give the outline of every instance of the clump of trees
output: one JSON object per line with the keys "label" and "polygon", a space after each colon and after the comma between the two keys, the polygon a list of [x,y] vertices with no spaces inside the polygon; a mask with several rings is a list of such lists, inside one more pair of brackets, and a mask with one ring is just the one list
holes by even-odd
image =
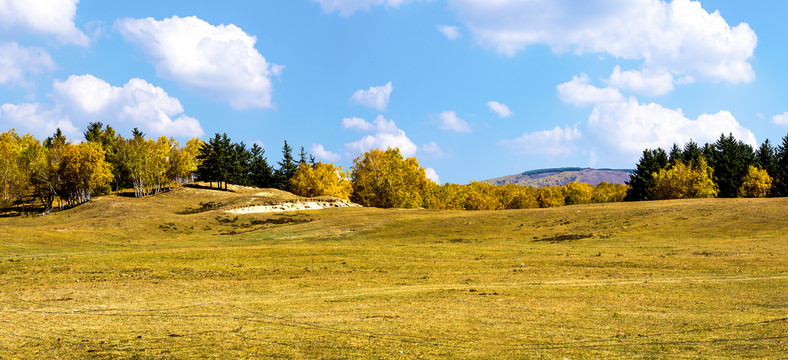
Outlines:
{"label": "clump of trees", "polygon": [[767,138],[757,150],[737,139],[731,133],[727,136],[723,135],[713,144],[706,144],[702,147],[690,140],[682,149],[675,143],[669,153],[660,148],[645,149],[628,184],[630,187],[626,195],[628,201],[690,198],[788,196],[788,134],[783,139],[782,145],[774,149]]}
{"label": "clump of trees", "polygon": [[97,123],[90,123],[84,134],[85,141],[75,144],[68,140],[59,129],[51,136],[41,142],[30,134],[20,136],[13,130],[0,134],[0,204],[5,210],[17,203],[23,213],[27,204],[39,202],[46,212],[56,206],[61,209],[75,206],[90,200],[93,195],[108,193],[131,187],[137,197],[156,193],[173,186],[194,181],[194,173],[197,169],[196,153],[203,141],[191,138],[183,148],[175,139],[162,136],[154,141],[135,128],[129,140],[117,134],[112,127]]}
{"label": "clump of trees", "polygon": [[214,137],[201,144],[196,156],[198,164],[196,171],[200,180],[208,182],[211,188],[215,182],[218,188],[227,189],[228,183],[244,186],[253,186],[263,188],[277,188],[283,190],[290,190],[291,186],[290,180],[302,164],[315,165],[315,159],[307,154],[305,149],[301,147],[299,160],[296,162],[292,154],[292,149],[285,140],[282,150],[282,160],[278,163],[279,167],[276,169],[269,165],[265,156],[265,150],[256,144],[249,148],[242,142],[236,144],[225,134],[216,133]]}
{"label": "clump of trees", "polygon": [[628,187],[621,184],[600,183],[596,186],[580,183],[570,183],[565,186],[559,186],[536,188],[511,184],[497,186],[484,182],[472,182],[466,185],[450,184],[439,185],[428,179],[424,170],[415,157],[404,158],[398,149],[373,149],[357,157],[349,173],[330,164],[318,163],[314,165],[302,164],[291,180],[291,191],[301,196],[333,196],[348,199],[365,206],[384,207],[465,210],[487,210],[518,209],[561,206],[566,205],[622,201]]}

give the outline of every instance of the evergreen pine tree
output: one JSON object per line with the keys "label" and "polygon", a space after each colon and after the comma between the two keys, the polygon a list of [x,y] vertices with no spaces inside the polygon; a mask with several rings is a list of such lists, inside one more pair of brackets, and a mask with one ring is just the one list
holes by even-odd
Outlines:
{"label": "evergreen pine tree", "polygon": [[288,145],[285,139],[282,151],[283,156],[281,162],[278,162],[279,168],[277,171],[277,188],[284,190],[289,189],[289,180],[294,174],[298,167],[298,163],[295,162],[292,155],[292,148]]}
{"label": "evergreen pine tree", "polygon": [[688,143],[686,143],[683,150],[682,157],[684,162],[689,164],[690,163],[697,165],[701,156],[703,156],[703,152],[701,148],[691,138]]}
{"label": "evergreen pine tree", "polygon": [[727,137],[723,134],[713,146],[715,150],[711,159],[707,159],[714,170],[714,178],[719,190],[719,197],[736,197],[747,173],[750,165],[754,164],[755,158],[754,152],[751,146],[745,144],[741,141],[737,141],[733,135],[729,134]]}
{"label": "evergreen pine tree", "polygon": [[788,196],[788,134],[782,138],[782,144],[777,148],[776,155],[776,160],[775,175],[773,178],[774,184],[774,188],[776,196]]}
{"label": "evergreen pine tree", "polygon": [[669,152],[668,163],[669,161],[669,166],[672,166],[676,161],[677,160],[682,160],[683,158],[683,153],[682,151],[676,143],[674,143]]}
{"label": "evergreen pine tree", "polygon": [[249,165],[249,181],[250,185],[262,188],[266,188],[274,186],[273,181],[273,169],[267,162],[265,155],[265,150],[256,144],[253,144],[250,153],[251,157]]}
{"label": "evergreen pine tree", "polygon": [[770,140],[766,139],[756,151],[755,154],[756,159],[754,164],[761,169],[766,170],[769,175],[774,179],[776,175],[777,165],[777,155],[774,148],[771,144]]}
{"label": "evergreen pine tree", "polygon": [[627,183],[630,187],[625,198],[626,201],[633,201],[650,200],[654,199],[653,189],[655,182],[653,174],[658,172],[662,169],[667,167],[669,163],[667,154],[663,149],[659,148],[655,150],[646,149],[638,163],[634,173],[630,175],[630,179]]}

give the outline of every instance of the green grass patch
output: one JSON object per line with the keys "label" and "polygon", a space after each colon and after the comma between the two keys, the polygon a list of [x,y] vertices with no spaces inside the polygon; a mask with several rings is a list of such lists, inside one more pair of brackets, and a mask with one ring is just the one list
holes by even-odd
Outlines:
{"label": "green grass patch", "polygon": [[720,199],[568,206],[563,208],[474,212],[347,208],[272,214],[228,215],[223,209],[277,200],[278,195],[263,189],[212,190],[197,188],[181,188],[149,198],[105,197],[76,208],[48,216],[1,218],[0,228],[0,358],[304,358],[658,358],[778,358],[788,350],[788,241],[788,199]]}

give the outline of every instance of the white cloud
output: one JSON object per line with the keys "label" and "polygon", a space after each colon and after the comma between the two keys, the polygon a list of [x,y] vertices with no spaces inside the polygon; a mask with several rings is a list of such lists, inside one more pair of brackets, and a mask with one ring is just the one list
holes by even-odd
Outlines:
{"label": "white cloud", "polygon": [[433,141],[426,144],[422,145],[421,149],[424,153],[432,155],[432,156],[440,158],[444,156],[444,154],[441,148]]}
{"label": "white cloud", "polygon": [[411,0],[312,0],[319,3],[324,12],[331,13],[338,10],[340,14],[345,17],[349,17],[359,10],[369,10],[373,6],[379,6],[384,5],[390,7],[397,7],[402,4],[409,2]]}
{"label": "white cloud", "polygon": [[471,128],[467,122],[457,116],[456,112],[452,111],[444,111],[439,114],[437,118],[438,126],[440,129],[453,131],[458,132],[472,132]]}
{"label": "white cloud", "polygon": [[551,156],[572,154],[576,148],[576,143],[581,137],[581,133],[576,127],[572,128],[566,126],[563,128],[557,126],[550,130],[545,130],[526,133],[519,137],[511,140],[502,140],[501,144],[511,149],[518,154],[542,154]]}
{"label": "white cloud", "polygon": [[9,129],[14,128],[20,133],[29,133],[41,140],[53,134],[58,127],[69,138],[76,138],[81,137],[81,133],[71,122],[68,117],[64,115],[57,109],[46,109],[41,104],[35,103],[24,103],[19,105],[11,104],[3,104],[0,108],[0,128]]}
{"label": "white cloud", "polygon": [[784,125],[788,126],[788,112],[784,112],[783,114],[779,114],[772,117],[772,122],[775,124],[780,125]]}
{"label": "white cloud", "polygon": [[431,168],[425,168],[425,174],[427,178],[433,181],[438,184],[441,184],[440,181],[439,177],[435,169]]}
{"label": "white cloud", "polygon": [[402,155],[408,157],[413,156],[419,148],[406,136],[405,132],[397,127],[393,120],[386,120],[383,116],[379,115],[371,126],[375,133],[364,137],[356,141],[345,144],[346,153],[348,157],[352,157],[358,154],[377,148],[383,149],[392,148],[399,148]]}
{"label": "white cloud", "polygon": [[355,117],[350,118],[343,118],[342,123],[342,127],[345,129],[349,129],[366,132],[374,130],[374,126],[365,120],[361,118]]}
{"label": "white cloud", "polygon": [[19,31],[32,33],[38,35],[54,36],[60,43],[69,45],[88,46],[90,42],[89,38],[80,30],[76,28],[73,20],[76,13],[78,0],[0,0],[0,31],[15,37]]}
{"label": "white cloud", "polygon": [[386,85],[375,87],[371,87],[367,90],[357,90],[351,97],[351,101],[357,104],[382,111],[385,111],[389,102],[390,96],[393,90],[392,83],[388,82]]}
{"label": "white cloud", "polygon": [[692,139],[698,143],[713,142],[722,134],[732,133],[735,137],[752,146],[758,146],[753,133],[738,123],[731,113],[724,111],[713,114],[703,114],[694,120],[687,118],[680,109],[676,110],[665,108],[657,104],[641,104],[633,97],[627,101],[597,105],[589,117],[588,128],[601,144],[613,150],[612,152],[626,156],[633,162],[644,149],[660,147],[667,149],[675,143],[682,144]]}
{"label": "white cloud", "polygon": [[669,72],[655,73],[648,71],[641,71],[635,70],[621,71],[621,67],[617,65],[607,82],[609,84],[620,89],[629,90],[636,93],[649,96],[657,96],[669,93],[674,90],[674,82],[673,77]]}
{"label": "white cloud", "polygon": [[455,26],[442,25],[438,25],[437,27],[438,31],[439,31],[450,40],[455,40],[461,37],[461,35],[459,27]]}
{"label": "white cloud", "polygon": [[115,87],[103,80],[90,75],[71,76],[65,81],[54,81],[52,97],[56,105],[73,118],[85,121],[105,121],[117,119],[119,123],[113,125],[126,128],[139,127],[152,135],[195,137],[203,135],[203,130],[197,120],[183,114],[183,108],[178,99],[170,97],[164,90],[141,79],[132,79],[122,87]]}
{"label": "white cloud", "polygon": [[20,46],[15,42],[0,44],[0,84],[6,84],[16,86],[28,87],[30,84],[27,78],[27,74],[38,74],[47,71],[53,71],[56,67],[49,53],[42,48],[33,46],[29,47]]}
{"label": "white cloud", "polygon": [[121,19],[116,22],[116,26],[127,40],[137,43],[144,51],[152,62],[159,76],[174,80],[186,88],[209,98],[227,101],[234,109],[257,108],[273,108],[271,97],[273,89],[271,78],[280,74],[284,66],[270,65],[255,47],[256,37],[248,35],[241,29],[233,24],[214,26],[196,17],[181,18],[174,16],[160,21],[151,18],[139,19]]}
{"label": "white cloud", "polygon": [[346,129],[350,129],[358,131],[367,132],[375,131],[378,132],[395,132],[397,129],[396,124],[391,120],[385,119],[382,115],[378,115],[374,121],[370,123],[363,119],[355,117],[351,118],[344,118],[342,121],[342,127]]}
{"label": "white cloud", "polygon": [[516,0],[449,0],[449,6],[480,43],[491,46],[499,53],[512,56],[530,45],[548,45],[557,53],[571,52],[575,54],[604,53],[623,59],[642,61],[643,69],[659,74],[668,72],[679,78],[686,76],[735,83],[752,81],[755,75],[750,62],[758,40],[755,32],[745,23],[731,27],[719,12],[707,13],[698,1],[676,0],[667,3],[662,0],[611,0],[603,1],[537,0],[524,1]]}
{"label": "white cloud", "polygon": [[314,143],[311,148],[311,152],[319,159],[330,162],[334,162],[340,160],[341,156],[339,154],[326,150],[322,144]]}
{"label": "white cloud", "polygon": [[591,104],[614,102],[619,102],[624,100],[624,98],[617,89],[611,88],[598,88],[589,84],[590,79],[584,72],[580,77],[574,76],[571,81],[558,85],[557,89],[559,93],[559,98],[566,103],[571,103],[581,107]]}
{"label": "white cloud", "polygon": [[496,101],[488,101],[487,106],[500,117],[502,118],[506,118],[511,117],[513,113],[512,112],[507,105],[500,103]]}

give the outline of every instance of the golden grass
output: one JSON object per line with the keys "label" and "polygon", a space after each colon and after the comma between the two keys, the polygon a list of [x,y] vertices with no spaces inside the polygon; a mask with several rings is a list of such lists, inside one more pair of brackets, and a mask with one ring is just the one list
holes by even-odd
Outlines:
{"label": "golden grass", "polygon": [[722,199],[589,205],[544,209],[479,212],[348,208],[276,214],[227,215],[219,210],[249,203],[296,199],[287,193],[260,195],[263,190],[237,188],[235,192],[183,188],[144,199],[109,197],[46,217],[0,218],[0,358],[571,358],[780,358],[788,349],[788,199]]}

